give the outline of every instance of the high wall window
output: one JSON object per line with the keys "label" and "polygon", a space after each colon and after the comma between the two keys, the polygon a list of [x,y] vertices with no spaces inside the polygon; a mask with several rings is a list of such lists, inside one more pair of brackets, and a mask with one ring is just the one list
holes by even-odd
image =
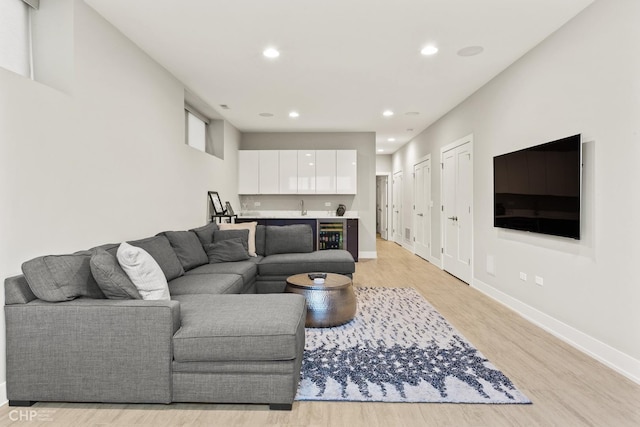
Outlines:
{"label": "high wall window", "polygon": [[0,66],[14,72],[27,77],[32,77],[32,64],[31,33],[30,29],[31,23],[30,13],[32,8],[38,8],[38,1],[31,0],[27,1],[19,0],[2,0],[0,3]]}
{"label": "high wall window", "polygon": [[185,110],[186,118],[186,143],[190,146],[204,152],[206,152],[208,128],[208,120],[206,121],[189,110]]}
{"label": "high wall window", "polygon": [[218,113],[196,96],[185,90],[185,101],[184,105],[185,123],[185,143],[191,147],[221,159],[224,159],[224,138],[225,124],[224,120],[220,119]]}

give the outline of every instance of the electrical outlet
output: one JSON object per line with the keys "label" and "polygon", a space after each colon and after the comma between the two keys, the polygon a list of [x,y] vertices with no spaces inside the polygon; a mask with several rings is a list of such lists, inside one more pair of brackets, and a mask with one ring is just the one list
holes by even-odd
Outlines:
{"label": "electrical outlet", "polygon": [[487,255],[486,260],[486,269],[487,273],[493,276],[495,276],[495,263],[494,256],[492,255]]}
{"label": "electrical outlet", "polygon": [[539,286],[543,286],[544,282],[543,278],[539,276],[535,276],[535,283]]}
{"label": "electrical outlet", "polygon": [[527,281],[527,274],[523,272],[520,272],[520,280]]}
{"label": "electrical outlet", "polygon": [[256,201],[255,203],[254,201],[254,207],[259,207],[261,206],[261,202]]}
{"label": "electrical outlet", "polygon": [[325,207],[331,207],[332,205],[332,203],[330,202],[325,202]]}

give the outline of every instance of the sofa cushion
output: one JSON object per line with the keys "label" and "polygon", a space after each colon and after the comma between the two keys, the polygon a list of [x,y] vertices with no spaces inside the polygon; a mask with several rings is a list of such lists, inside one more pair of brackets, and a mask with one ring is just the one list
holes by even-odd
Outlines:
{"label": "sofa cushion", "polygon": [[26,304],[36,299],[37,298],[30,288],[24,275],[16,275],[5,279],[4,283],[5,297],[5,305],[20,304]]}
{"label": "sofa cushion", "polygon": [[120,243],[108,243],[110,244],[105,244],[88,249],[92,252],[94,252],[97,250],[101,249],[106,251],[115,257],[116,257],[117,251],[120,245]]}
{"label": "sofa cushion", "polygon": [[74,254],[64,255],[48,255],[35,258],[22,264],[22,270],[32,292],[41,300],[55,302],[72,300],[78,297],[105,298],[91,272],[90,263],[92,252],[85,251]]}
{"label": "sofa cushion", "polygon": [[251,282],[257,275],[258,266],[253,260],[256,258],[249,258],[247,261],[229,262],[204,265],[189,271],[185,276],[196,274],[236,274],[242,276],[245,284]]}
{"label": "sofa cushion", "polygon": [[298,354],[299,344],[296,339],[296,333],[301,322],[305,322],[306,313],[304,296],[295,294],[274,294],[270,295],[185,295],[174,298],[180,301],[182,327],[173,337],[174,359],[179,362],[263,361],[290,360],[295,359]]}
{"label": "sofa cushion", "polygon": [[168,231],[158,234],[166,236],[169,241],[185,272],[186,271],[207,263],[208,259],[207,255],[204,250],[203,246],[195,232],[191,231]]}
{"label": "sofa cushion", "polygon": [[204,226],[189,230],[195,232],[198,238],[203,246],[209,244],[213,242],[213,232],[218,230],[218,226],[214,221]]}
{"label": "sofa cushion", "polygon": [[256,252],[257,256],[265,256],[266,230],[266,226],[262,225],[256,225],[256,235],[255,239],[256,245]]}
{"label": "sofa cushion", "polygon": [[117,252],[117,258],[122,268],[133,283],[144,300],[170,300],[169,290],[166,278],[159,264],[148,252],[143,249],[124,242],[120,246]]}
{"label": "sofa cushion", "polygon": [[242,292],[244,285],[242,276],[235,274],[193,274],[179,277],[169,282],[169,288],[173,299],[179,295],[196,294],[194,295],[207,294],[237,294]]}
{"label": "sofa cushion", "polygon": [[91,271],[99,287],[106,297],[110,299],[140,299],[142,298],[136,287],[122,268],[117,260],[114,256],[103,249],[96,249],[95,253],[91,256],[90,263]]}
{"label": "sofa cushion", "polygon": [[264,258],[258,266],[258,271],[260,276],[285,276],[304,273],[315,272],[327,272],[341,274],[350,274],[355,272],[355,263],[350,253],[344,250],[324,250],[308,253],[301,253],[279,254],[269,256]]}
{"label": "sofa cushion", "polygon": [[165,275],[167,281],[171,280],[184,274],[184,270],[176,254],[172,248],[166,236],[155,236],[147,238],[128,242],[129,244],[143,249],[151,255],[159,265]]}
{"label": "sofa cushion", "polygon": [[307,224],[295,224],[284,226],[266,226],[265,256],[277,254],[300,253],[307,253],[313,251],[313,232],[311,227]]}
{"label": "sofa cushion", "polygon": [[245,229],[249,231],[247,239],[248,243],[248,252],[250,256],[255,257],[256,255],[256,246],[255,239],[257,222],[247,222],[243,223],[232,224],[226,223],[219,224],[220,230],[241,230]]}
{"label": "sofa cushion", "polygon": [[250,258],[248,253],[243,243],[243,238],[234,238],[230,239],[224,240],[210,244],[205,247],[208,258],[210,264],[217,263],[228,262],[243,261]]}

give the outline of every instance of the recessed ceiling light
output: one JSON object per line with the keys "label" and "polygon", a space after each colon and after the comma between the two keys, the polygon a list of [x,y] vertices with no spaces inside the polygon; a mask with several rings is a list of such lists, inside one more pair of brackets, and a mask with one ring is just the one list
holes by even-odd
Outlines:
{"label": "recessed ceiling light", "polygon": [[427,56],[432,55],[438,52],[438,48],[433,45],[427,45],[429,46],[425,46],[421,51],[421,54]]}
{"label": "recessed ceiling light", "polygon": [[263,113],[259,113],[259,116],[264,117],[273,117],[274,115],[275,114],[264,112]]}
{"label": "recessed ceiling light", "polygon": [[299,117],[299,113],[296,111],[292,111],[289,113],[289,117],[291,118],[295,118]]}
{"label": "recessed ceiling light", "polygon": [[394,112],[390,110],[385,110],[382,114],[384,115],[382,116],[389,117],[394,115]]}
{"label": "recessed ceiling light", "polygon": [[390,142],[394,142],[397,140],[394,138],[388,138],[387,141]]}
{"label": "recessed ceiling light", "polygon": [[263,51],[263,55],[268,58],[276,58],[280,56],[280,52],[276,49],[274,48],[268,48]]}
{"label": "recessed ceiling light", "polygon": [[381,148],[376,151],[380,152],[384,152],[384,149]]}
{"label": "recessed ceiling light", "polygon": [[484,48],[481,46],[469,46],[459,50],[457,53],[459,56],[466,57],[478,55],[484,51]]}

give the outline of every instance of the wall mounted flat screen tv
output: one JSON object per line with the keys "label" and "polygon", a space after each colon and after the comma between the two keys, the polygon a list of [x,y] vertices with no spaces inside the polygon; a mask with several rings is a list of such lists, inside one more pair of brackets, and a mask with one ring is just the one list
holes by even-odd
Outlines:
{"label": "wall mounted flat screen tv", "polygon": [[494,226],[502,228],[580,239],[581,173],[582,168],[581,147],[581,135],[577,134],[569,137],[494,157]]}

